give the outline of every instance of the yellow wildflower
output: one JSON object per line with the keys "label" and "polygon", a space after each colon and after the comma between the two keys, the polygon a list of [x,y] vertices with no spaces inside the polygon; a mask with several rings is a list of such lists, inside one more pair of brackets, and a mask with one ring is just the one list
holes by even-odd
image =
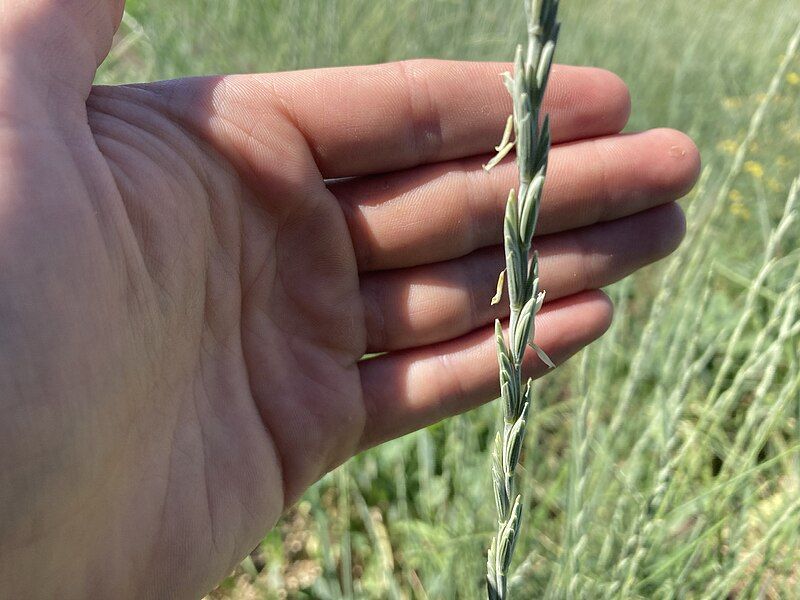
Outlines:
{"label": "yellow wildflower", "polygon": [[751,215],[749,210],[744,203],[744,195],[738,190],[734,188],[729,193],[728,197],[731,202],[730,210],[731,214],[743,220],[749,220]]}
{"label": "yellow wildflower", "polygon": [[790,160],[784,155],[779,155],[776,160],[776,164],[780,167],[785,167],[789,166],[790,162]]}
{"label": "yellow wildflower", "polygon": [[786,75],[786,80],[790,85],[795,86],[800,85],[800,75],[796,72],[791,72]]}
{"label": "yellow wildflower", "polygon": [[722,102],[724,108],[731,110],[737,109],[741,107],[743,103],[741,98],[735,97],[725,97]]}
{"label": "yellow wildflower", "polygon": [[717,149],[727,154],[735,154],[739,146],[739,145],[735,140],[731,139],[727,139],[722,141],[717,145]]}
{"label": "yellow wildflower", "polygon": [[767,179],[767,186],[770,191],[775,192],[780,192],[783,188],[779,181],[773,178]]}
{"label": "yellow wildflower", "polygon": [[744,163],[744,171],[748,173],[757,179],[763,178],[764,174],[764,170],[762,165],[758,161],[749,160]]}
{"label": "yellow wildflower", "polygon": [[750,212],[744,205],[736,203],[731,206],[730,211],[733,215],[746,221],[750,219]]}

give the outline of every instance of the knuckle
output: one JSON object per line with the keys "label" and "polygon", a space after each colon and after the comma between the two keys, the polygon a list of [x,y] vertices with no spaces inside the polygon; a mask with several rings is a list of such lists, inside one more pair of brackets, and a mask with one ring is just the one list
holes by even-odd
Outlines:
{"label": "knuckle", "polygon": [[407,137],[417,164],[425,163],[439,155],[443,144],[443,133],[436,103],[434,99],[428,76],[434,68],[433,61],[429,59],[415,59],[394,63],[403,82],[404,92],[402,96],[404,104],[405,120],[408,125]]}

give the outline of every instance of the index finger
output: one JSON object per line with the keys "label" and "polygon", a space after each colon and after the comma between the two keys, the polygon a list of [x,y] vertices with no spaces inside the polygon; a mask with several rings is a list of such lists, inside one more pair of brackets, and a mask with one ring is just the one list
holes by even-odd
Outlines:
{"label": "index finger", "polygon": [[[511,100],[502,82],[501,73],[511,69],[511,64],[422,60],[412,60],[382,65],[319,69],[254,76],[267,87],[262,97],[277,103],[277,107],[304,136],[323,176],[330,178],[389,172],[418,165],[486,153],[498,142],[511,108]],[[544,103],[544,113],[551,114],[552,138],[555,143],[616,133],[625,126],[631,108],[627,86],[615,75],[602,69],[555,65]],[[228,111],[244,111],[253,106],[254,98],[222,98]],[[252,86],[231,85],[228,90],[252,90]]]}

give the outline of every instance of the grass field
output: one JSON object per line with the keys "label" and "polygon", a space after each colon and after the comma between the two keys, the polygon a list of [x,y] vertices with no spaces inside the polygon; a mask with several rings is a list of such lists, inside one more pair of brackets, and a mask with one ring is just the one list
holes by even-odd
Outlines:
{"label": "grass field", "polygon": [[[689,132],[701,148],[705,167],[700,186],[683,202],[690,218],[687,241],[672,259],[610,289],[617,308],[615,325],[604,339],[538,384],[540,402],[533,411],[520,480],[527,505],[512,583],[516,598],[800,598],[800,196],[791,205],[791,183],[800,173],[800,4],[795,0],[564,0],[559,61],[607,67],[622,75],[632,89],[633,111],[629,130],[666,125]],[[212,595],[218,598],[481,598],[487,545],[496,526],[489,474],[490,440],[496,426],[497,406],[487,406],[364,454],[324,478],[282,521],[247,562]],[[131,0],[117,44],[100,76],[103,81],[127,81],[216,72],[259,71],[374,62],[420,56],[466,59],[508,59],[522,34],[519,0]]]}

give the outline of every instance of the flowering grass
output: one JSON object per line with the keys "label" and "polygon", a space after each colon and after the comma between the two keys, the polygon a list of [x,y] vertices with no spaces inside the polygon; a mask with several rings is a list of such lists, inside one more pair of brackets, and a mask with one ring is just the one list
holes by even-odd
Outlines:
{"label": "flowering grass", "polygon": [[[498,304],[506,279],[510,313],[507,339],[499,319],[495,321],[495,326],[502,412],[502,425],[495,438],[492,460],[492,480],[498,519],[497,532],[489,548],[487,562],[487,595],[490,600],[502,600],[508,597],[508,578],[516,544],[522,528],[522,497],[517,486],[516,475],[532,403],[532,380],[523,378],[521,365],[529,345],[549,367],[555,367],[547,354],[533,342],[535,335],[535,318],[544,301],[545,292],[539,289],[539,260],[537,252],[531,253],[533,236],[540,211],[551,143],[549,116],[543,113],[542,107],[559,33],[558,0],[525,0],[524,5],[528,33],[527,46],[517,46],[513,73],[504,73],[505,84],[512,98],[513,109],[495,157],[484,167],[488,172],[514,146],[519,176],[519,186],[508,193],[503,230],[506,267],[499,276],[497,293],[491,304]],[[514,141],[509,141],[513,129]]]}
{"label": "flowering grass", "polygon": [[[509,586],[516,597],[792,598],[800,582],[800,362],[800,225],[792,182],[800,172],[800,61],[788,45],[800,19],[796,0],[673,0],[643,4],[640,0],[571,0],[560,7],[566,34],[559,44],[559,61],[603,66],[618,72],[629,83],[634,101],[630,130],[663,125],[685,130],[699,143],[706,167],[700,185],[684,202],[690,224],[686,242],[673,258],[609,289],[616,305],[616,323],[602,341],[534,386],[541,407],[530,417],[524,458],[518,488],[524,490],[525,527],[518,543]],[[214,595],[221,598],[478,598],[484,593],[485,550],[496,528],[495,508],[487,496],[497,406],[486,407],[365,453],[315,486],[252,556]],[[175,0],[129,0],[129,15],[119,41],[128,40],[101,75],[108,80],[127,80],[209,72],[265,70],[379,61],[412,56],[506,60],[524,34],[516,0],[400,0],[390,3],[361,0]]]}

